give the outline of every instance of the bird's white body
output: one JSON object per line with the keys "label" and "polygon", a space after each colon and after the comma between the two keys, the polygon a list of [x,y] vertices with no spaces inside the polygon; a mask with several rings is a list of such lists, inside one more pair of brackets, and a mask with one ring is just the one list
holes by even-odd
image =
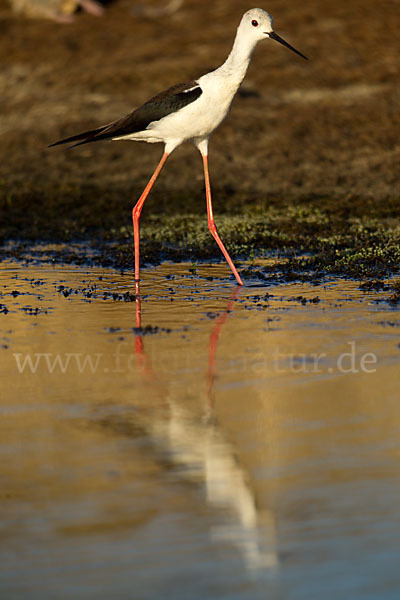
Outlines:
{"label": "bird's white body", "polygon": [[169,154],[179,145],[188,140],[192,141],[197,145],[203,140],[208,138],[228,114],[232,102],[238,86],[226,85],[230,82],[220,80],[222,79],[213,73],[203,76],[198,81],[203,91],[202,95],[195,101],[177,112],[170,114],[158,121],[151,123],[146,130],[116,139],[126,139],[151,143],[165,142],[165,151]]}
{"label": "bird's white body", "polygon": [[[207,154],[208,138],[228,114],[235,95],[246,74],[253,51],[258,41],[265,38],[265,34],[272,31],[272,17],[265,11],[261,9],[253,9],[245,13],[238,28],[234,44],[232,50],[224,64],[217,69],[199,78],[196,83],[202,90],[201,96],[191,103],[177,111],[149,124],[145,130],[135,133],[114,138],[115,139],[126,139],[151,143],[163,142],[165,146],[165,152],[169,154],[178,146],[185,141],[191,141],[198,147],[202,154]],[[252,21],[256,21],[260,25],[256,28],[251,25]]]}

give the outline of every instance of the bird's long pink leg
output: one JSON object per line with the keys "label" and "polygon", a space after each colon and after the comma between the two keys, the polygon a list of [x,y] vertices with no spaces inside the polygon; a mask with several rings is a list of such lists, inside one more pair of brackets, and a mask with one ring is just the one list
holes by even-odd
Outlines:
{"label": "bird's long pink leg", "polygon": [[134,237],[135,263],[135,281],[138,282],[140,278],[139,263],[140,255],[139,220],[144,203],[152,188],[168,157],[168,153],[164,152],[162,157],[153,174],[138,201],[134,207],[132,213]]}
{"label": "bird's long pink leg", "polygon": [[218,234],[214,220],[212,205],[211,190],[208,166],[208,158],[206,154],[202,154],[203,161],[207,203],[208,225],[210,231],[216,241],[233,273],[239,285],[243,285],[243,282],[237,271],[237,270],[230,257],[227,251]]}

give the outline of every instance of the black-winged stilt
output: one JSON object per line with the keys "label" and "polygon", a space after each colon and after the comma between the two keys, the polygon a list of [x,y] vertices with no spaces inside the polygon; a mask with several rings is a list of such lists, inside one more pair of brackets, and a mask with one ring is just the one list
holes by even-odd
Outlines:
{"label": "black-winged stilt", "polygon": [[208,220],[208,227],[229,265],[239,285],[244,284],[218,234],[214,220],[208,166],[208,149],[209,137],[227,115],[234,97],[247,71],[254,48],[259,41],[270,38],[284,45],[300,56],[307,58],[273,31],[273,19],[266,11],[256,8],[246,12],[240,22],[231,52],[222,66],[196,80],[183,84],[176,85],[152,98],[143,105],[126,116],[107,125],[56,142],[53,146],[70,142],[77,142],[74,146],[102,140],[131,140],[151,143],[164,142],[164,152],[160,161],[146,187],[132,211],[135,253],[135,281],[139,282],[139,219],[145,201],[169,155],[183,142],[190,141],[199,149],[203,160]]}

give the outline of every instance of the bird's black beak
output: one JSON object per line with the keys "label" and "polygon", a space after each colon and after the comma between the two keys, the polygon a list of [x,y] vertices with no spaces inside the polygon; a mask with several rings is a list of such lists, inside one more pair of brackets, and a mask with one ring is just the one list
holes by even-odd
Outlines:
{"label": "bird's black beak", "polygon": [[277,34],[274,32],[270,32],[266,34],[272,39],[280,43],[288,48],[298,55],[305,59],[306,60],[308,60],[308,58],[292,46]]}

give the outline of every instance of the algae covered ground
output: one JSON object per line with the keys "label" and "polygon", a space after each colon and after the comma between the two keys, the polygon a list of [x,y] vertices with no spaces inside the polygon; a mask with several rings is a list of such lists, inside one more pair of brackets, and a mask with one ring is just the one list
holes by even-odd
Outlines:
{"label": "algae covered ground", "polygon": [[[271,41],[260,44],[228,119],[212,136],[210,158],[216,220],[221,237],[247,277],[315,280],[327,274],[347,275],[379,287],[389,276],[392,302],[399,300],[397,277],[400,261],[400,188],[398,178],[400,152],[399,38],[400,14],[395,0],[382,0],[378,9],[372,0],[335,1],[299,3],[270,0],[265,8],[275,16],[275,30],[311,58],[307,63]],[[37,242],[66,242],[62,250],[53,250],[53,260],[80,261],[85,254],[93,261],[126,269],[132,266],[131,208],[142,190],[160,154],[161,146],[117,142],[96,144],[68,151],[46,147],[57,139],[111,121],[169,85],[198,76],[222,63],[229,51],[241,13],[251,7],[242,0],[203,3],[187,0],[178,12],[160,19],[140,19],[126,2],[111,3],[103,20],[81,14],[72,26],[15,18],[4,3],[0,16],[3,32],[0,42],[2,56],[0,136],[0,235],[3,256],[28,257]],[[168,259],[198,261],[221,256],[207,228],[201,161],[197,151],[189,145],[175,151],[145,206],[141,224],[142,265]],[[275,258],[262,268],[255,259],[262,256]],[[69,244],[73,242],[82,242],[79,257]]]}

